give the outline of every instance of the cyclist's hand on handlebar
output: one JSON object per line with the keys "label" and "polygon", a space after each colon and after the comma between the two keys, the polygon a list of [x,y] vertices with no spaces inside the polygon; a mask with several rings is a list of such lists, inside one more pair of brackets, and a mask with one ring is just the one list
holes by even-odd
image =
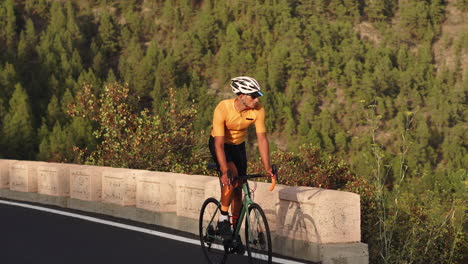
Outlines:
{"label": "cyclist's hand on handlebar", "polygon": [[269,189],[271,191],[273,191],[276,185],[277,181],[277,172],[278,174],[277,168],[274,164],[273,167],[275,168],[270,168],[267,172],[269,175],[271,179],[272,184],[271,185]]}
{"label": "cyclist's hand on handlebar", "polygon": [[275,177],[275,176],[273,172],[272,168],[271,168],[267,170],[267,175],[271,178]]}

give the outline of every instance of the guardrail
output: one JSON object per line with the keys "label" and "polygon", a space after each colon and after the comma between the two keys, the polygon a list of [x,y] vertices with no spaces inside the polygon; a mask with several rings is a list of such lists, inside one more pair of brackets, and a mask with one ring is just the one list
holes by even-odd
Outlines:
{"label": "guardrail", "polygon": [[[200,206],[207,197],[219,197],[220,191],[217,177],[128,169],[70,164],[9,160],[0,159],[0,197],[18,200],[48,204],[118,217],[167,227],[198,234],[198,222]],[[254,199],[265,211],[272,233],[273,251],[278,254],[325,264],[343,263],[352,264],[368,263],[368,252],[367,245],[360,242],[360,199],[357,194],[346,192],[306,187],[293,187],[278,185],[273,192],[268,191],[269,183],[252,182],[251,189],[255,188]]]}

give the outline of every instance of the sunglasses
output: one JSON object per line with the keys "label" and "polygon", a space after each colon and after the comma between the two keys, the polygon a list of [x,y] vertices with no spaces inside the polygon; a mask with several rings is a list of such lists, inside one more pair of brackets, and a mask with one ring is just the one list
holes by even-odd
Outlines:
{"label": "sunglasses", "polygon": [[254,92],[256,93],[248,94],[252,99],[255,99],[262,96],[263,94],[259,92]]}

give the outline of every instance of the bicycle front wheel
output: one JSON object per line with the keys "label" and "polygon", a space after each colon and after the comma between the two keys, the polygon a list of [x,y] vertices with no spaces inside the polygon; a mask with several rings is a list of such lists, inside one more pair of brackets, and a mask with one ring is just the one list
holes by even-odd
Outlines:
{"label": "bicycle front wheel", "polygon": [[246,239],[246,246],[248,254],[249,259],[249,263],[272,263],[272,247],[270,231],[266,217],[261,207],[257,204],[254,203],[249,206],[249,213],[247,214],[246,221],[245,235]]}
{"label": "bicycle front wheel", "polygon": [[205,256],[209,263],[214,264],[225,263],[227,258],[227,253],[224,248],[223,243],[223,239],[219,234],[217,230],[217,224],[220,213],[220,202],[214,198],[208,198],[203,204],[201,209],[199,223],[199,235],[202,249]]}

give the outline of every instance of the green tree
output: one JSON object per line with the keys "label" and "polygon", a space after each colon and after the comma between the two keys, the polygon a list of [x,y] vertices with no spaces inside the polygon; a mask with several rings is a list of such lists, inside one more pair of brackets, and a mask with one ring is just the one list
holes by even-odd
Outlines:
{"label": "green tree", "polygon": [[239,29],[234,21],[228,25],[226,29],[226,34],[218,53],[219,58],[218,61],[218,74],[223,80],[229,78],[234,75],[239,71],[243,72],[246,70],[239,67],[242,62],[240,54],[241,48],[241,36],[239,33]]}
{"label": "green tree", "polygon": [[47,0],[26,0],[24,6],[25,4],[25,8],[26,12],[30,15],[32,14],[36,14],[40,17],[46,17],[48,14],[50,7],[50,2]]}
{"label": "green tree", "polygon": [[268,83],[270,88],[274,91],[283,91],[285,86],[287,77],[286,76],[286,65],[285,65],[288,54],[288,49],[285,43],[278,42],[273,49],[270,57],[268,71]]}
{"label": "green tree", "polygon": [[367,15],[368,19],[372,21],[381,21],[390,18],[393,14],[393,10],[395,5],[397,4],[395,0],[383,0],[379,1],[373,0],[367,0],[365,6],[364,11]]}
{"label": "green tree", "polygon": [[2,67],[1,63],[0,66],[0,98],[3,98],[5,103],[10,99],[15,89],[15,84],[17,84],[19,80],[18,77],[17,73],[13,64],[7,63]]}
{"label": "green tree", "polygon": [[146,80],[154,78],[154,74],[152,74],[153,68],[144,66],[152,66],[147,64],[143,66],[144,58],[144,52],[141,47],[139,41],[134,37],[123,51],[122,55],[120,57],[119,67],[119,71],[120,75],[125,82],[128,83],[132,90],[132,92],[139,96],[144,96],[149,94],[149,90],[151,87],[151,82]]}
{"label": "green tree", "polygon": [[166,92],[169,88],[173,88],[178,87],[178,65],[177,58],[171,54],[168,54],[158,65],[155,75],[156,85],[160,84],[163,89],[158,91],[162,96],[166,96],[168,92]]}
{"label": "green tree", "polygon": [[35,144],[35,135],[33,125],[32,113],[31,112],[29,98],[22,86],[18,83],[15,87],[15,90],[9,102],[9,108],[3,120],[2,135],[2,143],[5,157],[15,159],[28,159],[32,158]]}
{"label": "green tree", "polygon": [[21,32],[17,50],[18,58],[22,66],[25,70],[23,71],[32,70],[27,66],[31,63],[30,61],[33,57],[35,48],[37,44],[37,37],[35,27],[33,21],[29,18],[26,23],[26,29]]}
{"label": "green tree", "polygon": [[5,48],[7,49],[1,52],[10,57],[14,55],[13,52],[15,48],[17,42],[16,29],[17,25],[15,13],[15,6],[13,0],[5,0],[0,6],[0,44],[1,42],[5,43]]}
{"label": "green tree", "polygon": [[48,105],[47,110],[47,124],[49,128],[52,128],[55,124],[64,122],[64,115],[62,111],[61,112],[61,107],[56,96],[54,95],[53,95]]}
{"label": "green tree", "polygon": [[100,17],[98,30],[98,34],[99,40],[101,44],[101,49],[105,57],[109,58],[114,55],[119,49],[119,45],[118,41],[119,35],[118,27],[115,22],[113,16],[104,10]]}
{"label": "green tree", "polygon": [[72,45],[75,47],[79,46],[79,45],[83,44],[84,39],[80,29],[78,25],[76,16],[77,12],[77,11],[73,5],[73,1],[69,0],[65,3],[66,17],[66,30],[67,34],[72,40],[74,44]]}
{"label": "green tree", "polygon": [[[5,109],[4,103],[2,97],[0,97],[0,127],[4,127],[2,126],[4,117],[6,114],[6,107]],[[3,142],[0,142],[0,146],[1,144]],[[0,134],[1,136],[1,132]],[[0,152],[1,154],[1,150]]]}

